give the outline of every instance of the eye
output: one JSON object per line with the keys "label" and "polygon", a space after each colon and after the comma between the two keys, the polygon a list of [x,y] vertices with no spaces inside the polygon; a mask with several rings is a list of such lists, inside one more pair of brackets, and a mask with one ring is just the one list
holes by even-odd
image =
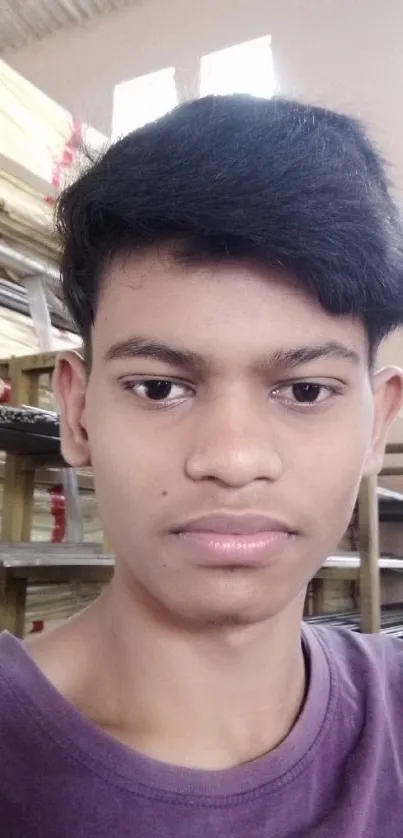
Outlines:
{"label": "eye", "polygon": [[123,382],[124,388],[132,392],[142,400],[150,402],[160,406],[168,406],[183,401],[191,392],[189,386],[168,380],[164,379],[144,379],[140,381],[127,381]]}
{"label": "eye", "polygon": [[301,381],[277,388],[272,394],[277,400],[286,402],[292,406],[306,408],[313,407],[326,401],[338,392],[335,386],[321,384],[308,381]]}

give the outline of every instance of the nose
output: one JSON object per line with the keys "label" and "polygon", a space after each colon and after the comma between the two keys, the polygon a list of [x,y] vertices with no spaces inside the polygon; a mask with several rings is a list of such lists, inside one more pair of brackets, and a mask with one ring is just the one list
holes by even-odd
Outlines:
{"label": "nose", "polygon": [[251,399],[238,397],[217,399],[199,412],[190,447],[186,460],[186,473],[189,478],[195,481],[208,479],[231,488],[241,488],[257,480],[276,481],[283,472],[283,461],[277,448],[275,430],[270,418],[268,404],[262,405],[251,404]]}

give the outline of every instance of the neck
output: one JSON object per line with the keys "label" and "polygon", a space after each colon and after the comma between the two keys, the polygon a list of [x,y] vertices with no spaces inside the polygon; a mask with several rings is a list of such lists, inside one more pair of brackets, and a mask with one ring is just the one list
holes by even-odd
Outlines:
{"label": "neck", "polygon": [[99,661],[89,670],[91,706],[81,708],[106,730],[135,749],[167,763],[213,770],[232,767],[251,760],[275,748],[287,735],[299,714],[304,698],[306,677],[301,642],[302,598],[298,599],[279,615],[258,625],[193,631],[157,621],[134,602],[132,593],[115,581],[107,592],[99,612],[102,621],[93,634],[102,649],[102,656],[91,654],[92,660]]}

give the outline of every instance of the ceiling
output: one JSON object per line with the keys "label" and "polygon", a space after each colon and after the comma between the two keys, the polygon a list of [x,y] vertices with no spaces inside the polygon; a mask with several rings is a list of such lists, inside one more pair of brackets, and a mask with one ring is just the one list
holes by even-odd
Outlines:
{"label": "ceiling", "polygon": [[111,12],[129,5],[136,0],[0,0],[0,54],[14,48],[19,48],[32,43],[58,30],[81,24],[100,14]]}

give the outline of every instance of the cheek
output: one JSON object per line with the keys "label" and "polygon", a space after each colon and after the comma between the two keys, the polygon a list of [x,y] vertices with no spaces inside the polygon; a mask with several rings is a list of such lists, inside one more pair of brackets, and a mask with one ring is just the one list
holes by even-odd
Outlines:
{"label": "cheek", "polygon": [[176,451],[174,447],[160,449],[149,422],[134,423],[132,414],[122,410],[119,403],[105,403],[101,405],[98,399],[89,399],[87,410],[87,429],[95,487],[101,514],[106,524],[108,519],[113,518],[119,528],[129,526],[138,509],[140,517],[149,507],[156,509],[158,504],[162,503],[172,482],[175,466],[171,459]]}
{"label": "cheek", "polygon": [[316,436],[311,445],[302,447],[298,461],[298,481],[300,502],[303,507],[306,520],[315,521],[314,529],[325,536],[338,539],[343,535],[349,524],[359,490],[369,444],[370,433],[364,422],[341,423],[331,432]]}

